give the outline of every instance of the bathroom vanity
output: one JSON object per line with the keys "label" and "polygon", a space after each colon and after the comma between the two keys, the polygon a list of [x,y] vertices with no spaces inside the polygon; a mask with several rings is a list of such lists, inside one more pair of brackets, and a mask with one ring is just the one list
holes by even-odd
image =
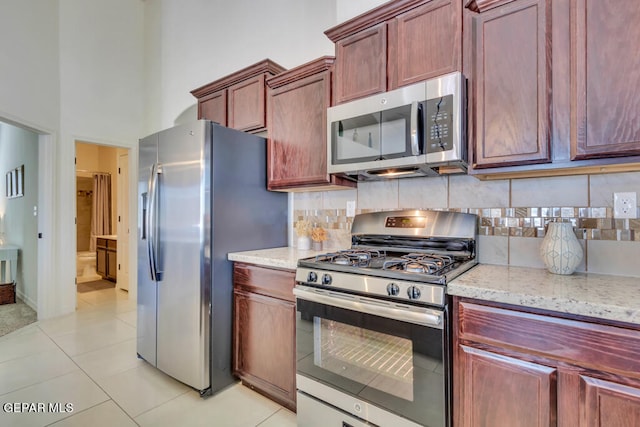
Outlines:
{"label": "bathroom vanity", "polygon": [[116,282],[117,280],[117,272],[118,268],[117,261],[117,236],[113,235],[109,235],[105,236],[98,236],[96,243],[96,272],[104,279]]}

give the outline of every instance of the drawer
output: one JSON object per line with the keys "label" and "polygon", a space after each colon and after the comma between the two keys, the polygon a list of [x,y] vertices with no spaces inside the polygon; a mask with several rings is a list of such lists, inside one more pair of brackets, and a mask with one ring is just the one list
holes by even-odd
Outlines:
{"label": "drawer", "polygon": [[620,373],[635,378],[640,378],[640,331],[634,329],[585,321],[568,319],[544,314],[539,314],[480,304],[464,300],[458,303],[458,336],[461,342],[474,342],[556,360],[585,368]]}
{"label": "drawer", "polygon": [[110,249],[116,250],[117,248],[117,240],[107,239],[107,248]]}
{"label": "drawer", "polygon": [[97,238],[97,239],[96,243],[97,247],[106,248],[107,246],[107,239],[101,238]]}
{"label": "drawer", "polygon": [[274,297],[289,301],[294,302],[293,288],[295,284],[295,272],[290,270],[281,270],[236,262],[234,265],[234,287],[244,289],[244,290]]}

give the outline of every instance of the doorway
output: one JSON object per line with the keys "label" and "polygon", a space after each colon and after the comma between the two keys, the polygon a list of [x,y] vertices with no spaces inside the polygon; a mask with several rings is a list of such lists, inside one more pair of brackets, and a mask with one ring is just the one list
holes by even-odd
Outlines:
{"label": "doorway", "polygon": [[90,304],[95,301],[83,298],[83,294],[98,290],[107,293],[116,293],[119,298],[127,299],[129,286],[128,247],[129,243],[128,208],[129,200],[128,149],[96,144],[84,141],[76,141],[76,265],[77,305]]}
{"label": "doorway", "polygon": [[38,226],[39,186],[39,134],[34,131],[0,120],[0,175],[3,181],[0,196],[0,283],[4,292],[2,300],[0,317],[2,334],[12,331],[11,324],[20,325],[35,321],[38,308],[38,240],[37,234]]}

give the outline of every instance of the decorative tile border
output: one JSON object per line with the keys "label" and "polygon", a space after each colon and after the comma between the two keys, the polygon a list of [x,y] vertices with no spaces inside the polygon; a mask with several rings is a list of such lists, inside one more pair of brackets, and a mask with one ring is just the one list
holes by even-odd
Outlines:
{"label": "decorative tile border", "polygon": [[[562,221],[571,222],[579,239],[588,240],[640,241],[640,219],[613,219],[613,208],[604,207],[523,207],[519,208],[448,209],[441,209],[446,210],[476,214],[479,218],[479,235],[509,236],[539,238],[544,237],[546,224],[552,221]],[[320,209],[316,210],[294,210],[294,222],[300,219],[307,219],[316,225],[327,229],[331,239],[336,238],[344,244],[345,234],[350,232],[353,218],[347,217],[345,209]],[[360,213],[376,211],[368,209],[356,211]]]}

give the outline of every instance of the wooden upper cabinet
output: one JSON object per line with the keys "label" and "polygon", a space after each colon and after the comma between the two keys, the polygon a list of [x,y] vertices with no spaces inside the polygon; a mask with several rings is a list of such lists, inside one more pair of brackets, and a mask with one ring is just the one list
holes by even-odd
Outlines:
{"label": "wooden upper cabinet", "polygon": [[198,119],[208,119],[237,130],[255,133],[266,130],[266,78],[273,76],[286,69],[268,59],[257,63],[196,89],[190,92],[198,99]]}
{"label": "wooden upper cabinet", "polygon": [[227,90],[221,90],[205,96],[198,101],[198,118],[211,120],[224,126],[227,126]]}
{"label": "wooden upper cabinet", "polygon": [[461,69],[461,37],[462,31],[461,2],[448,0],[433,0],[421,6],[404,13],[398,16],[389,22],[389,47],[388,51],[389,89],[393,89],[459,70]]}
{"label": "wooden upper cabinet", "polygon": [[336,103],[342,103],[350,100],[385,91],[387,83],[386,61],[387,47],[387,33],[386,23],[378,25],[336,42],[336,69],[335,73],[336,83]]}
{"label": "wooden upper cabinet", "polygon": [[327,173],[327,110],[331,102],[331,75],[334,58],[327,56],[282,73],[268,80],[268,125],[269,129],[268,148],[268,190],[291,191],[298,189],[340,189],[346,187],[356,187],[354,182]]}
{"label": "wooden upper cabinet", "polygon": [[249,78],[228,88],[228,124],[231,128],[248,131],[255,130],[262,130],[266,127],[265,82],[265,78],[264,73],[250,78]]}
{"label": "wooden upper cabinet", "polygon": [[466,12],[470,28],[469,48],[471,53],[470,70],[464,70],[470,80],[469,104],[472,163],[474,169],[503,166],[521,165],[551,162],[551,156],[551,6],[550,0],[518,0],[493,4],[494,7],[483,13]]}
{"label": "wooden upper cabinet", "polygon": [[336,45],[336,57],[334,83],[335,93],[334,105],[370,95],[390,90],[461,69],[461,57],[462,11],[461,2],[456,0],[399,0],[387,3],[324,32]]}
{"label": "wooden upper cabinet", "polygon": [[571,67],[572,82],[571,93],[572,100],[571,159],[583,159],[621,156],[640,155],[640,70],[637,52],[640,44],[640,7],[637,0],[601,0],[597,1],[571,0],[571,45],[573,53]]}

